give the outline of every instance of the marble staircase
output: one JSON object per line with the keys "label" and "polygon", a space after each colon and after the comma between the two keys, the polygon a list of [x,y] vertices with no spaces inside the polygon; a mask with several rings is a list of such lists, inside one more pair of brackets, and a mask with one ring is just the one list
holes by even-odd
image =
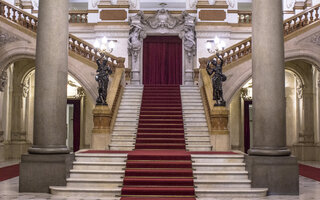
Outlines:
{"label": "marble staircase", "polygon": [[183,115],[186,143],[187,144],[186,148],[190,151],[211,151],[212,147],[210,143],[210,137],[207,123],[205,115],[204,108],[200,93],[199,87],[195,86],[180,86],[181,92],[182,103]]}
{"label": "marble staircase", "polygon": [[267,192],[267,188],[251,188],[251,182],[248,177],[248,172],[245,170],[244,155],[240,154],[192,154],[191,156],[193,163],[193,174],[195,178],[194,182],[196,195],[198,200],[211,200],[215,197],[222,197],[253,198],[262,197],[266,196]]}
{"label": "marble staircase", "polygon": [[50,190],[51,194],[60,196],[81,197],[99,197],[108,200],[118,200],[121,193],[121,188],[123,180],[124,173],[124,169],[126,165],[127,154],[113,153],[80,153],[75,153],[75,160],[73,163],[73,169],[70,170],[70,177],[66,179],[67,185],[65,186],[50,186]]}
{"label": "marble staircase", "polygon": [[137,131],[141,103],[143,88],[143,86],[126,86],[120,105],[115,124],[112,134],[111,143],[109,146],[109,150],[133,150]]}

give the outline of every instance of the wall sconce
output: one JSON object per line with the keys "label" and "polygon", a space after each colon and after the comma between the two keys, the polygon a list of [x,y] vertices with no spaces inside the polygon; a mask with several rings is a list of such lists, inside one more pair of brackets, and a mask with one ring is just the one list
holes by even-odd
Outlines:
{"label": "wall sconce", "polygon": [[101,49],[101,53],[110,53],[114,50],[115,46],[115,42],[116,44],[117,40],[109,40],[105,37],[103,37],[100,42],[99,39],[96,39],[94,43],[94,47],[97,48]]}
{"label": "wall sconce", "polygon": [[226,45],[225,42],[221,40],[216,36],[214,39],[215,40],[207,40],[206,45],[207,50],[210,54],[217,53],[219,51],[225,50],[224,49]]}

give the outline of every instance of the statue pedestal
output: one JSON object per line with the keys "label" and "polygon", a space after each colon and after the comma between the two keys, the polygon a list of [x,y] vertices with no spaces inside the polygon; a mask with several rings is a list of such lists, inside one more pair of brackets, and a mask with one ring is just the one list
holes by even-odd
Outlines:
{"label": "statue pedestal", "polygon": [[91,149],[96,149],[103,150],[108,149],[108,144],[109,146],[111,138],[110,131],[110,125],[112,116],[111,115],[111,111],[108,106],[104,105],[96,105],[96,106],[93,110],[93,117],[94,127],[92,131],[92,144]]}
{"label": "statue pedestal", "polygon": [[213,144],[213,150],[218,151],[229,151],[230,149],[230,136],[228,128],[228,123],[229,111],[226,107],[222,106],[216,106],[218,107],[213,107],[213,108],[210,113],[211,129],[210,135],[211,141],[212,146]]}

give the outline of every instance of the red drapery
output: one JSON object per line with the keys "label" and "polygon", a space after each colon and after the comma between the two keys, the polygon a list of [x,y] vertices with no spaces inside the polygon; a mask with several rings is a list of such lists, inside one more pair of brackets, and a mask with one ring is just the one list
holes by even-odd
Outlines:
{"label": "red drapery", "polygon": [[81,110],[80,105],[80,100],[67,100],[67,104],[72,104],[74,105],[73,118],[73,151],[75,152],[79,150],[80,148],[80,114]]}
{"label": "red drapery", "polygon": [[148,85],[176,84],[182,84],[182,43],[181,39],[177,36],[149,36],[144,40],[143,49],[143,84]]}
{"label": "red drapery", "polygon": [[250,113],[249,108],[250,110],[249,106],[252,105],[252,101],[244,101],[244,143],[245,153],[247,153],[247,152],[250,148]]}

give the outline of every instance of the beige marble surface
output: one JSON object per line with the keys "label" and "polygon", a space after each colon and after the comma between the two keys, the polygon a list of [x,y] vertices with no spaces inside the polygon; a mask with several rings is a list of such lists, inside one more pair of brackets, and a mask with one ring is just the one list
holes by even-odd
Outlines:
{"label": "beige marble surface", "polygon": [[[94,199],[98,200],[98,199],[102,200],[104,198],[98,198],[78,197],[80,198],[72,197],[62,197],[54,196],[49,194],[37,193],[18,193],[18,184],[19,178],[18,177],[0,182],[0,199],[3,200],[43,200],[47,199],[58,200],[79,200],[83,199],[88,200]],[[315,200],[319,199],[320,193],[320,182],[319,182],[300,176],[300,195],[298,196],[270,196],[263,198],[213,198],[210,200]],[[104,200],[111,200],[110,198]],[[116,197],[111,199],[117,199]],[[197,199],[200,200],[202,199]]]}

